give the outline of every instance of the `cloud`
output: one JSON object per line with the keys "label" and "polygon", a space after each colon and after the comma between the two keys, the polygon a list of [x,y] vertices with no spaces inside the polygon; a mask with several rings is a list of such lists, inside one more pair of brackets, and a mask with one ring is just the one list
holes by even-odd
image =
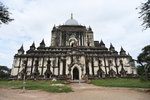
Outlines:
{"label": "cloud", "polygon": [[9,9],[11,13],[12,11],[12,16],[15,20],[7,25],[2,25],[0,28],[0,35],[1,33],[0,40],[0,65],[6,65],[11,67],[14,55],[23,43],[25,50],[28,50],[34,40],[37,47],[43,38],[44,38],[47,46],[51,45],[50,44],[51,36],[51,32],[53,25],[64,24],[66,20],[70,17],[70,13],[74,13],[74,18],[81,24],[87,26],[91,26],[93,30],[94,34],[94,40],[99,40],[99,42],[102,38],[108,48],[111,42],[115,46],[116,50],[120,51],[120,47],[123,46],[126,51],[130,53],[135,59],[139,53],[144,46],[149,44],[150,38],[149,29],[142,32],[141,21],[138,17],[138,11],[134,9],[139,6],[141,2],[144,2],[144,0],[1,0]]}

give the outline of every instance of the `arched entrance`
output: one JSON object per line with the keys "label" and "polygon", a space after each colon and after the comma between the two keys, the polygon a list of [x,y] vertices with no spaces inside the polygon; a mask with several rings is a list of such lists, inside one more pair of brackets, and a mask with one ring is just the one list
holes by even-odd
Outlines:
{"label": "arched entrance", "polygon": [[78,68],[75,67],[73,70],[73,80],[79,80],[79,72]]}

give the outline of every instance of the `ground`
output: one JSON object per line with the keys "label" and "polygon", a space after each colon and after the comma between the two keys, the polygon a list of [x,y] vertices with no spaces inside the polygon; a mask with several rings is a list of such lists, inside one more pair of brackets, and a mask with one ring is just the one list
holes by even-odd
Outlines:
{"label": "ground", "polygon": [[131,88],[127,88],[105,87],[101,87],[95,86],[91,84],[81,83],[72,83],[70,85],[74,91],[75,92],[65,93],[52,93],[36,90],[26,90],[24,91],[17,89],[0,88],[0,100],[149,100],[150,96],[150,93],[147,93],[139,91],[139,89]]}

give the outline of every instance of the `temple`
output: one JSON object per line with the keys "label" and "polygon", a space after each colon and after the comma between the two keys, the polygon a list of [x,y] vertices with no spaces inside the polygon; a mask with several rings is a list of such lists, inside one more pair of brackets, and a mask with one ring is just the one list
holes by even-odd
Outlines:
{"label": "temple", "polygon": [[93,36],[94,34],[91,27],[88,27],[81,25],[74,19],[72,14],[71,13],[71,18],[66,21],[64,25],[54,26],[51,32],[51,44],[50,46],[46,46],[44,40],[44,38],[37,48],[34,42],[33,43],[30,47],[30,49],[25,52],[24,51],[23,44],[16,55],[15,53],[13,64],[13,67],[11,72],[11,76],[15,79],[23,79],[24,74],[25,75],[27,79],[51,79],[55,78],[59,80],[85,80],[85,78],[92,79],[108,78],[113,77],[135,77],[137,73],[136,74],[136,69],[134,63],[133,61],[132,63],[132,57],[128,54],[126,52],[121,46],[121,48],[119,52],[115,50],[115,48],[111,43],[109,48],[107,48],[102,40],[100,41],[94,41],[94,37]]}

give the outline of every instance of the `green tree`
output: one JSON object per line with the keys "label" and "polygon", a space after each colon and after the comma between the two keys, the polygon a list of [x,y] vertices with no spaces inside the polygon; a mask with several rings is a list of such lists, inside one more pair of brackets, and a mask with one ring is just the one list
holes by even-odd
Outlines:
{"label": "green tree", "polygon": [[138,75],[143,76],[145,72],[144,69],[145,68],[139,65],[137,67],[137,71]]}
{"label": "green tree", "polygon": [[139,54],[137,62],[141,64],[141,65],[144,69],[144,72],[147,78],[150,74],[150,45],[148,45],[143,48],[141,53]]}
{"label": "green tree", "polygon": [[148,28],[150,28],[150,0],[147,0],[147,2],[140,4],[142,5],[138,8],[140,9],[139,14],[140,14],[139,19],[140,17],[143,21],[142,25],[144,26],[144,30]]}
{"label": "green tree", "polygon": [[10,75],[11,71],[11,69],[10,69],[6,66],[0,66],[0,79],[8,79]]}
{"label": "green tree", "polygon": [[3,24],[7,24],[13,20],[15,19],[10,18],[10,14],[12,13],[9,12],[7,7],[3,5],[4,4],[0,2],[0,24],[5,23]]}

